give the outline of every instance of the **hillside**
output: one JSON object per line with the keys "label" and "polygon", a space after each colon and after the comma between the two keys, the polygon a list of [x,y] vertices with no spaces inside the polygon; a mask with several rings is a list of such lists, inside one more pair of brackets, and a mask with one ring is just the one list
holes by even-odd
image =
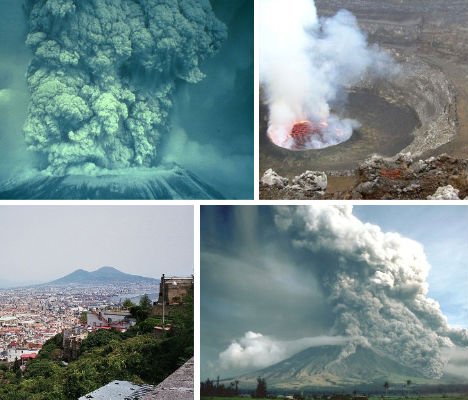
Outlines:
{"label": "hillside", "polygon": [[0,400],[65,400],[76,399],[101,387],[114,380],[124,380],[139,384],[157,385],[193,356],[193,298],[188,297],[182,305],[165,322],[172,324],[172,330],[163,335],[154,335],[154,327],[161,324],[161,319],[150,315],[150,309],[144,309],[144,302],[134,306],[137,323],[125,332],[101,329],[90,333],[81,343],[78,359],[64,363],[63,334],[57,334],[45,343],[35,359],[28,362],[25,369],[21,369],[19,361],[11,366],[0,365]]}
{"label": "hillside", "polygon": [[307,349],[283,361],[269,367],[242,376],[238,378],[243,387],[255,387],[258,377],[264,377],[270,388],[280,389],[335,388],[353,386],[365,386],[376,385],[380,387],[385,381],[402,383],[409,379],[416,384],[427,384],[436,383],[432,380],[425,378],[421,373],[369,348],[358,347],[355,353],[343,358],[339,358],[342,348],[338,346],[321,346]]}

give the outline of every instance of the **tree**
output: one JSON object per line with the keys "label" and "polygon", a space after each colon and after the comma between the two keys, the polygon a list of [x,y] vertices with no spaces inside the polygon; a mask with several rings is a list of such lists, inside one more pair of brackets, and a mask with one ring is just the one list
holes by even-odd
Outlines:
{"label": "tree", "polygon": [[389,387],[390,386],[388,382],[386,381],[384,384],[385,392],[387,397],[387,395]]}
{"label": "tree", "polygon": [[259,398],[266,398],[267,396],[267,389],[266,380],[263,378],[258,377],[257,380],[257,386],[254,397]]}
{"label": "tree", "polygon": [[409,379],[406,381],[407,393],[406,397],[408,397],[408,394],[410,386],[412,383],[413,382]]}
{"label": "tree", "polygon": [[84,325],[85,324],[87,323],[87,312],[85,311],[83,311],[80,316],[80,323]]}
{"label": "tree", "polygon": [[13,364],[13,371],[16,372],[20,369],[21,362],[20,361],[16,356]]}
{"label": "tree", "polygon": [[58,334],[53,337],[45,342],[38,354],[37,358],[40,359],[61,360],[63,353],[63,334]]}
{"label": "tree", "polygon": [[143,321],[148,318],[151,312],[152,307],[152,303],[148,295],[144,294],[141,298],[139,302],[139,305],[132,305],[129,309],[130,312],[133,318],[134,317],[137,321],[137,323]]}
{"label": "tree", "polygon": [[107,330],[100,329],[98,331],[90,333],[87,338],[82,341],[80,348],[80,355],[95,348],[105,346],[109,344],[113,341],[118,341],[122,338],[122,334],[115,329]]}
{"label": "tree", "polygon": [[143,311],[150,311],[152,307],[152,303],[148,295],[146,294],[144,294],[140,299],[139,305]]}
{"label": "tree", "polygon": [[49,379],[55,375],[60,369],[59,365],[52,361],[39,359],[29,363],[25,372],[25,377],[28,378],[43,377]]}
{"label": "tree", "polygon": [[135,305],[129,298],[126,298],[122,304],[123,307],[129,309],[132,307],[136,306]]}
{"label": "tree", "polygon": [[148,318],[137,325],[140,333],[149,333],[154,332],[154,327],[159,324],[160,324],[160,319],[158,318]]}

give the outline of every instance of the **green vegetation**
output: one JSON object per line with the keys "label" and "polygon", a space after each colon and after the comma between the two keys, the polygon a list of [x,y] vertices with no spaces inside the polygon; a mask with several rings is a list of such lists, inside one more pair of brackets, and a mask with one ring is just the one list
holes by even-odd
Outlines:
{"label": "green vegetation", "polygon": [[[403,396],[392,396],[392,395],[383,397],[386,400],[404,400],[408,399],[413,400],[419,399],[420,400],[467,400],[468,396],[460,394],[454,394],[452,395],[444,395],[446,396],[438,395],[411,395],[407,397]],[[201,399],[204,400],[239,400],[241,397],[218,397],[202,396]],[[367,400],[382,400],[382,396],[370,396]],[[268,399],[275,398],[275,396],[269,396]],[[307,400],[310,397],[306,397]],[[310,399],[314,399],[311,396]]]}
{"label": "green vegetation", "polygon": [[206,400],[238,400],[241,398],[239,397],[210,397],[202,396],[201,399]]}
{"label": "green vegetation", "polygon": [[128,309],[136,305],[131,301],[131,300],[127,298],[128,299],[125,299],[122,305],[124,306],[122,307],[128,308]]}
{"label": "green vegetation", "polygon": [[267,388],[266,381],[264,378],[258,377],[257,380],[257,388],[256,388],[254,397],[257,398],[266,398],[267,396]]}
{"label": "green vegetation", "polygon": [[[467,395],[459,394],[455,394],[451,395],[449,394],[447,395],[418,395],[400,396],[396,396],[388,395],[390,396],[385,396],[385,400],[404,400],[408,399],[413,400],[419,399],[420,400],[464,400],[468,399]],[[382,396],[370,396],[368,400],[382,400]]]}
{"label": "green vegetation", "polygon": [[201,399],[206,400],[238,400],[241,398],[239,397],[210,397],[202,396]]}
{"label": "green vegetation", "polygon": [[171,315],[172,331],[161,337],[155,337],[152,328],[159,322],[159,318],[148,318],[149,312],[144,303],[137,306],[140,319],[147,312],[147,317],[142,319],[125,333],[114,330],[99,330],[91,334],[82,342],[79,359],[67,365],[61,361],[63,353],[62,343],[63,335],[57,335],[45,343],[37,358],[29,363],[23,374],[18,368],[0,368],[0,400],[62,400],[75,399],[98,388],[114,380],[127,380],[137,383],[158,384],[193,355],[193,298],[186,299],[183,306]]}

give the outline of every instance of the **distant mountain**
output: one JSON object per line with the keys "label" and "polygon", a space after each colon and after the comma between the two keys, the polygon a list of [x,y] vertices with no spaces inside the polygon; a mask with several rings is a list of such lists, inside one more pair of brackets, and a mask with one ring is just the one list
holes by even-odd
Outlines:
{"label": "distant mountain", "polygon": [[452,378],[443,382],[432,380],[424,377],[421,373],[369,348],[358,347],[355,353],[343,358],[339,357],[342,350],[342,346],[320,346],[307,349],[287,359],[269,367],[242,376],[237,378],[243,387],[255,387],[258,377],[265,378],[268,386],[277,389],[287,389],[291,390],[298,389],[329,388],[375,386],[380,388],[385,381],[396,383],[404,383],[409,379],[415,384],[455,383]]}
{"label": "distant mountain", "polygon": [[82,269],[78,269],[71,273],[63,277],[53,281],[43,284],[43,286],[79,285],[113,284],[130,283],[142,283],[158,285],[159,283],[159,279],[145,277],[124,273],[113,267],[105,266],[93,271],[86,271]]}

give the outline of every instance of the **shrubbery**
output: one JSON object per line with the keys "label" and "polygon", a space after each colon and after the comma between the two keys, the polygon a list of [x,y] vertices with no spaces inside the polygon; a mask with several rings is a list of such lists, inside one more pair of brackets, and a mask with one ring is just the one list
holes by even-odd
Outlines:
{"label": "shrubbery", "polygon": [[153,327],[159,322],[158,318],[146,318],[125,333],[112,330],[99,330],[89,334],[82,344],[79,359],[65,366],[56,356],[61,353],[63,336],[59,334],[45,343],[37,358],[29,363],[24,374],[18,374],[10,370],[0,369],[0,400],[60,400],[75,399],[98,388],[114,380],[129,380],[136,383],[158,384],[193,355],[193,299],[188,299],[170,319],[174,330],[164,337],[158,338],[152,333]]}

